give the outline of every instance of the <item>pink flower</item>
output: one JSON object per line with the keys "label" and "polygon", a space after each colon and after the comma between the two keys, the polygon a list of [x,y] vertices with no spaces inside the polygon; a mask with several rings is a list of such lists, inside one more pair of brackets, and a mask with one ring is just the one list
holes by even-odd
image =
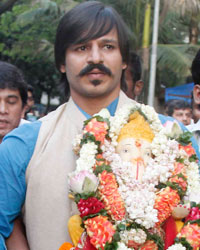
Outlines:
{"label": "pink flower", "polygon": [[76,175],[70,178],[69,183],[70,190],[75,193],[84,193],[95,192],[97,188],[98,184],[98,179],[94,174],[89,172],[85,170],[84,170],[82,171],[81,171]]}
{"label": "pink flower", "polygon": [[190,212],[188,216],[186,217],[186,221],[191,221],[200,219],[200,209],[197,207],[192,207],[190,210]]}

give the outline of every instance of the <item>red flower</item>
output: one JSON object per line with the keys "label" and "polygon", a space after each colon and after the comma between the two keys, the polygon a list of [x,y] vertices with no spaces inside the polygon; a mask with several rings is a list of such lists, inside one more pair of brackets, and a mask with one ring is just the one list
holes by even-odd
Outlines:
{"label": "red flower", "polygon": [[186,217],[186,221],[191,221],[200,219],[200,209],[197,207],[192,207],[190,210],[190,212],[188,216]]}
{"label": "red flower", "polygon": [[78,201],[78,208],[80,212],[80,216],[82,217],[86,216],[90,214],[94,214],[99,212],[99,211],[105,207],[103,203],[98,200],[98,199],[94,197],[91,197],[85,200],[83,199],[80,199],[79,203]]}

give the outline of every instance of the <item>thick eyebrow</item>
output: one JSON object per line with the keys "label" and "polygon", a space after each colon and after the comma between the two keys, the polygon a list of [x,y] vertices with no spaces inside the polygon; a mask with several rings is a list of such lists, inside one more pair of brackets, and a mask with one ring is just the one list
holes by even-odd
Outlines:
{"label": "thick eyebrow", "polygon": [[18,99],[19,97],[15,95],[8,95],[7,98],[14,98]]}
{"label": "thick eyebrow", "polygon": [[113,39],[102,39],[101,42],[104,43],[110,43],[118,45],[118,41]]}

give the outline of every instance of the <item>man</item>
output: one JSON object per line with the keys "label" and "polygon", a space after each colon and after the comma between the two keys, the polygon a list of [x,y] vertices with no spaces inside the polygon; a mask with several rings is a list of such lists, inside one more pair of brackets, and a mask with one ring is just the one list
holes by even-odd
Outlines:
{"label": "man", "polygon": [[[26,121],[21,117],[24,117],[25,107],[27,100],[27,85],[22,74],[18,68],[12,64],[0,61],[0,144],[2,141],[4,136],[17,127]],[[23,230],[23,226],[20,220],[15,221],[15,228],[19,227]],[[12,239],[7,241],[7,246],[9,247],[13,244],[13,240],[15,240],[15,236],[13,236]],[[20,239],[20,244],[26,244],[24,240],[23,235]],[[19,246],[25,246],[21,245]],[[15,234],[15,229],[14,232]]]}
{"label": "man", "polygon": [[165,111],[167,115],[171,116],[180,122],[181,122],[186,126],[190,124],[191,124],[192,114],[192,110],[190,105],[186,101],[178,99],[172,99],[174,100],[169,100],[167,104],[166,105],[166,109]]}
{"label": "man", "polygon": [[127,87],[126,91],[125,92],[128,97],[132,99],[137,100],[140,95],[144,85],[144,83],[141,79],[142,70],[141,61],[138,55],[132,51],[131,50],[129,57],[129,63],[127,68],[125,72],[125,76]]}
{"label": "man", "polygon": [[192,106],[193,118],[195,123],[190,125],[187,127],[190,132],[192,132],[197,142],[199,147],[200,147],[200,107],[200,50],[199,50],[196,55],[192,63],[191,72],[192,72],[192,76],[195,86],[194,84],[193,93],[193,99]]}
{"label": "man", "polygon": [[67,96],[69,90],[71,96],[67,104],[63,104],[55,111],[40,120],[30,124],[24,125],[23,131],[19,128],[6,137],[0,147],[0,195],[1,199],[0,206],[0,227],[1,241],[0,248],[3,244],[3,238],[8,237],[12,230],[12,222],[19,214],[23,205],[24,217],[27,238],[31,250],[56,250],[66,241],[70,241],[67,228],[67,221],[74,212],[71,202],[68,198],[68,174],[74,170],[76,157],[72,150],[72,143],[77,134],[81,132],[83,121],[107,106],[112,116],[122,104],[134,101],[126,97],[124,93],[119,91],[123,82],[124,71],[128,63],[129,48],[128,39],[128,33],[124,22],[115,10],[98,2],[89,1],[78,5],[63,16],[57,30],[55,46],[55,55],[56,65],[61,74],[61,80],[65,87]]}
{"label": "man", "polygon": [[27,98],[27,86],[22,74],[17,67],[11,64],[1,61],[0,62],[0,144],[4,136],[8,133],[15,128],[19,126],[21,120],[24,116],[24,108],[26,104]]}

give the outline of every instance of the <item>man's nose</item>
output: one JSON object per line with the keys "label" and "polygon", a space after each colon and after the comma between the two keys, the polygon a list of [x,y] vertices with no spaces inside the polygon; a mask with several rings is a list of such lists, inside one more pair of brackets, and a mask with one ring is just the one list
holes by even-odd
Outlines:
{"label": "man's nose", "polygon": [[7,106],[5,102],[0,102],[0,113],[3,114],[8,113],[8,111]]}
{"label": "man's nose", "polygon": [[88,59],[88,63],[96,64],[103,63],[103,58],[101,50],[98,46],[93,46],[89,52]]}

